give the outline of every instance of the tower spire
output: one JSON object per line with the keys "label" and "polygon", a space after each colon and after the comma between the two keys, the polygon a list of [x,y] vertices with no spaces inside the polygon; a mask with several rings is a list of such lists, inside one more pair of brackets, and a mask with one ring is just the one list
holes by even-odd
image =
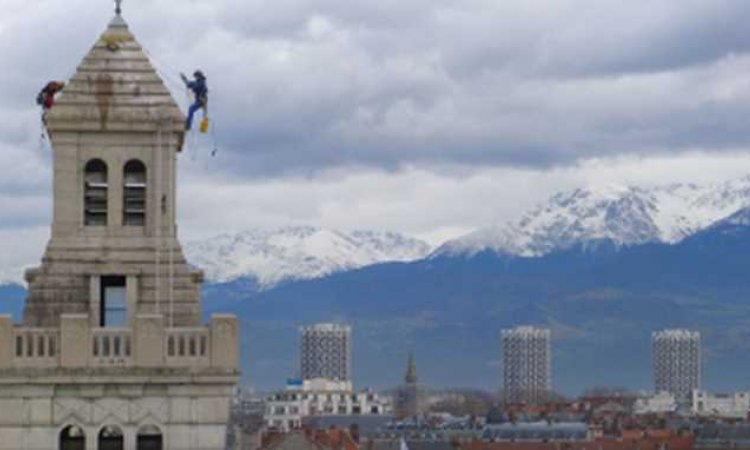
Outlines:
{"label": "tower spire", "polygon": [[115,12],[117,16],[121,16],[122,11],[121,4],[122,4],[122,0],[115,0]]}
{"label": "tower spire", "polygon": [[408,384],[416,384],[418,381],[416,370],[416,363],[413,352],[410,352],[408,357],[407,370],[405,377],[405,382]]}

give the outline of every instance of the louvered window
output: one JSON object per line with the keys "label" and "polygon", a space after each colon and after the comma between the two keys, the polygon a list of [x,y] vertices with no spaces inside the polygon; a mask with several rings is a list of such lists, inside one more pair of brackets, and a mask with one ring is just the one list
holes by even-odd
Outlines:
{"label": "louvered window", "polygon": [[107,165],[101,160],[95,159],[88,162],[85,167],[84,182],[84,224],[87,226],[107,226],[108,202],[108,180]]}
{"label": "louvered window", "polygon": [[147,186],[146,179],[146,167],[141,161],[135,160],[131,160],[124,166],[123,209],[123,221],[124,225],[135,226],[145,226],[146,201],[146,190]]}

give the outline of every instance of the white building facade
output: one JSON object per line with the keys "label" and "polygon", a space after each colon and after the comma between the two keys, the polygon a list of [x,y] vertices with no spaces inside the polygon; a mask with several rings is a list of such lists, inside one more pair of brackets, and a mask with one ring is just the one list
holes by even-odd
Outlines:
{"label": "white building facade", "polygon": [[266,415],[265,420],[267,428],[285,432],[301,427],[304,418],[314,416],[353,415],[392,415],[392,406],[389,398],[381,396],[377,393],[368,389],[358,392],[354,392],[350,382],[338,382],[322,379],[316,379],[297,382],[291,381],[284,390],[269,396],[266,401]]}
{"label": "white building facade", "polygon": [[732,394],[713,394],[700,390],[694,390],[692,394],[692,413],[698,416],[713,417],[717,417],[742,420],[747,419],[750,408],[750,393],[745,391]]}
{"label": "white building facade", "polygon": [[634,405],[634,412],[639,415],[654,414],[666,414],[676,412],[678,407],[675,397],[671,392],[661,391],[649,396],[644,396],[637,399]]}
{"label": "white building facade", "polygon": [[525,326],[501,331],[502,333],[503,388],[506,401],[512,403],[523,403],[543,401],[551,391],[551,333],[548,329]]}
{"label": "white building facade", "polygon": [[668,329],[652,333],[652,350],[654,377],[654,387],[656,392],[665,391],[672,393],[680,404],[689,404],[693,390],[699,389],[701,382],[701,340],[699,332],[682,329]]}

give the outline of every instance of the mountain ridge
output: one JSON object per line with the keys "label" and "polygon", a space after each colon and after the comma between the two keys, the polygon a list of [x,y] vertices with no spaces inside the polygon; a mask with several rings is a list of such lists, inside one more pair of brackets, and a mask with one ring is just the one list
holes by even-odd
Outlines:
{"label": "mountain ridge", "polygon": [[283,282],[317,278],[337,272],[355,269],[369,265],[393,261],[411,261],[421,259],[427,255],[431,249],[427,243],[403,234],[385,231],[359,230],[347,232],[311,226],[290,226],[278,228],[249,230],[234,234],[225,234],[210,239],[188,243],[185,247],[186,256],[191,263],[204,269],[209,280],[213,282],[226,282],[242,278],[254,279],[259,290],[269,289]]}
{"label": "mountain ridge", "polygon": [[610,184],[602,187],[576,189],[555,194],[543,203],[523,214],[519,219],[503,224],[483,228],[442,244],[430,256],[469,256],[487,250],[500,254],[524,257],[539,257],[589,242],[612,241],[618,248],[654,242],[673,244],[750,205],[750,175],[735,180],[702,186],[689,183],[678,183],[648,188]]}

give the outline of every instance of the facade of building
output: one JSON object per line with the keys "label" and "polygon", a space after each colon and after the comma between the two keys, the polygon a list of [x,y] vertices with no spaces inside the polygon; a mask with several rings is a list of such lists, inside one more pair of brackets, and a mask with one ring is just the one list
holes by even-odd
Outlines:
{"label": "facade of building", "polygon": [[743,420],[748,418],[748,413],[750,410],[750,392],[737,392],[731,395],[713,394],[700,390],[694,390],[692,394],[692,413],[697,416],[718,417],[722,418]]}
{"label": "facade of building", "polygon": [[336,381],[351,381],[351,330],[349,326],[334,324],[318,324],[300,328],[301,345],[300,352],[300,377],[304,380],[309,380],[321,378]]}
{"label": "facade of building", "polygon": [[303,419],[313,416],[342,416],[387,415],[392,413],[392,407],[388,399],[371,390],[353,391],[351,382],[335,382],[323,379],[314,379],[301,382],[291,381],[283,391],[274,394],[266,399],[266,414],[265,421],[268,428],[284,432],[302,427]]}
{"label": "facade of building", "polygon": [[639,415],[654,414],[666,414],[676,412],[678,407],[675,397],[672,393],[665,391],[661,391],[653,394],[653,395],[641,397],[637,399],[634,405],[634,413]]}
{"label": "facade of building", "polygon": [[503,367],[503,385],[505,401],[509,403],[533,403],[544,401],[549,395],[551,388],[551,330],[525,326],[502,331]]}
{"label": "facade of building", "polygon": [[14,326],[9,316],[0,316],[0,450],[132,450],[217,450],[224,449],[232,390],[238,376],[237,322],[234,316],[214,315],[207,326],[201,324],[200,294],[203,273],[188,267],[178,241],[175,217],[176,158],[184,131],[184,116],[119,13],[80,64],[46,119],[53,155],[53,219],[50,238],[40,266],[27,271],[28,293],[22,325]]}
{"label": "facade of building", "polygon": [[652,333],[652,351],[655,391],[666,391],[672,393],[680,404],[689,404],[693,390],[700,388],[701,378],[701,366],[700,333],[693,331],[681,329],[668,329]]}

